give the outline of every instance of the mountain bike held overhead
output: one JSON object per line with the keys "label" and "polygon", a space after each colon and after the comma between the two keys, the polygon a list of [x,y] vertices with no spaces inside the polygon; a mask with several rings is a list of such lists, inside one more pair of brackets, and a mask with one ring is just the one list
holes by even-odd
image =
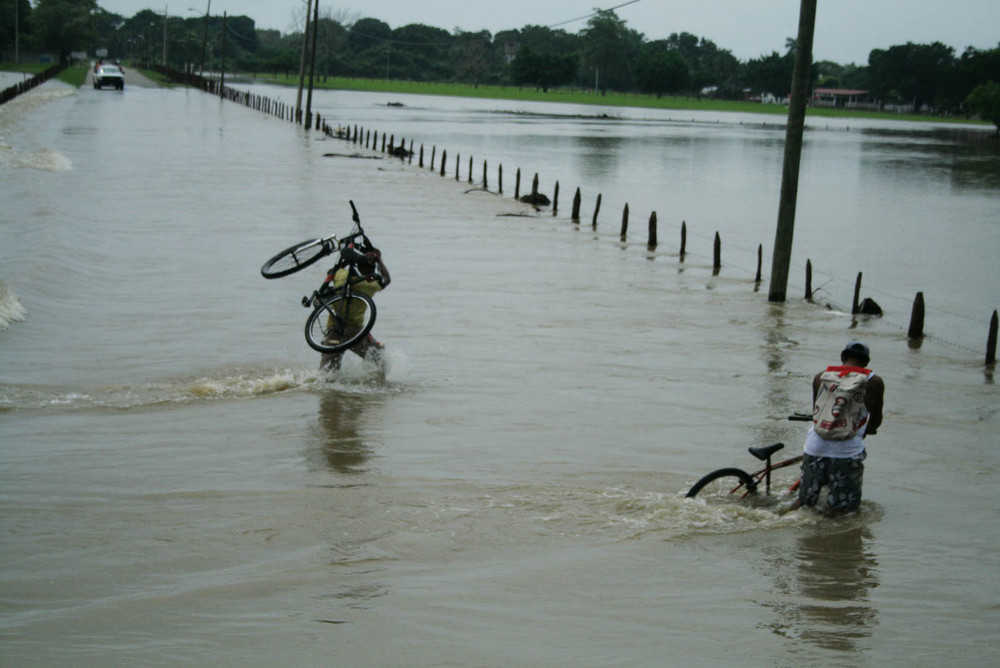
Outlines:
{"label": "mountain bike held overhead", "polygon": [[262,276],[271,279],[286,276],[312,265],[323,257],[339,252],[338,262],[327,271],[325,280],[313,294],[302,298],[302,306],[314,309],[306,321],[305,332],[307,344],[322,354],[320,369],[327,371],[339,369],[344,351],[349,350],[382,368],[384,346],[371,335],[377,313],[372,296],[389,285],[391,278],[380,252],[366,235],[362,227],[357,210],[352,200],[351,204],[355,226],[351,234],[339,239],[334,236],[307,240],[282,251],[266,262],[261,269]]}

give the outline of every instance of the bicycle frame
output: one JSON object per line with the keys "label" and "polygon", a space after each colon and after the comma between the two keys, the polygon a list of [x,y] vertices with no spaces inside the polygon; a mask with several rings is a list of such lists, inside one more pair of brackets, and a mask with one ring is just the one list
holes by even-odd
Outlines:
{"label": "bicycle frame", "polygon": [[[762,478],[765,483],[765,494],[770,496],[771,476],[771,472],[780,469],[800,463],[802,459],[802,455],[798,455],[772,464],[770,456],[766,457],[766,465],[761,469],[750,474],[754,481],[759,484]],[[796,481],[789,489],[789,491],[796,491],[801,481]]]}

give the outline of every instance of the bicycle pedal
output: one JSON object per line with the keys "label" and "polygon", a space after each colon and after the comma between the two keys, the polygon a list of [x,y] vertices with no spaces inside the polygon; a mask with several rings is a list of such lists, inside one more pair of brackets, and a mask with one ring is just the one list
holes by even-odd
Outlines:
{"label": "bicycle pedal", "polygon": [[301,302],[303,307],[304,307],[308,308],[311,304],[311,299],[308,297],[304,296]]}

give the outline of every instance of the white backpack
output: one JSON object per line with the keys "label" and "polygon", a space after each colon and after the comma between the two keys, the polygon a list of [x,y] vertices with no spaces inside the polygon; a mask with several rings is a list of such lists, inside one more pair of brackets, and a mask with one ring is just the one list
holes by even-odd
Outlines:
{"label": "white backpack", "polygon": [[853,438],[863,424],[867,421],[868,413],[864,403],[866,387],[869,379],[874,373],[866,368],[847,366],[830,366],[822,373],[813,411],[814,431],[822,438],[828,440],[847,440]]}

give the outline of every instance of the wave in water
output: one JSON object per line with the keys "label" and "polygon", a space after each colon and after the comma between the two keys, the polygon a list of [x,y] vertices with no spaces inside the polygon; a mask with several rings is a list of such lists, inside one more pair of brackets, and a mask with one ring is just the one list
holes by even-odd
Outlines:
{"label": "wave in water", "polygon": [[27,310],[19,301],[15,293],[9,288],[5,282],[0,281],[0,330],[6,329],[12,322],[21,321],[27,319]]}
{"label": "wave in water", "polygon": [[201,401],[250,399],[285,392],[334,390],[351,393],[380,393],[398,391],[400,386],[385,379],[385,375],[372,368],[352,367],[334,376],[328,376],[315,370],[297,369],[277,369],[221,370],[195,378],[185,378],[156,383],[118,385],[90,388],[58,388],[24,385],[0,385],[0,411],[29,410],[45,410],[135,409],[167,404],[195,403]]}
{"label": "wave in water", "polygon": [[[76,89],[61,82],[51,81],[40,87],[21,95],[4,105],[0,114],[0,134],[6,135],[38,107],[47,103],[76,93]],[[72,161],[67,157],[55,151],[45,148],[23,151],[16,149],[10,145],[0,135],[0,169],[32,169],[55,172],[67,171],[73,168]]]}
{"label": "wave in water", "polygon": [[71,160],[62,154],[45,148],[28,152],[19,152],[0,139],[0,168],[9,169],[32,169],[53,172],[70,171],[73,166]]}

